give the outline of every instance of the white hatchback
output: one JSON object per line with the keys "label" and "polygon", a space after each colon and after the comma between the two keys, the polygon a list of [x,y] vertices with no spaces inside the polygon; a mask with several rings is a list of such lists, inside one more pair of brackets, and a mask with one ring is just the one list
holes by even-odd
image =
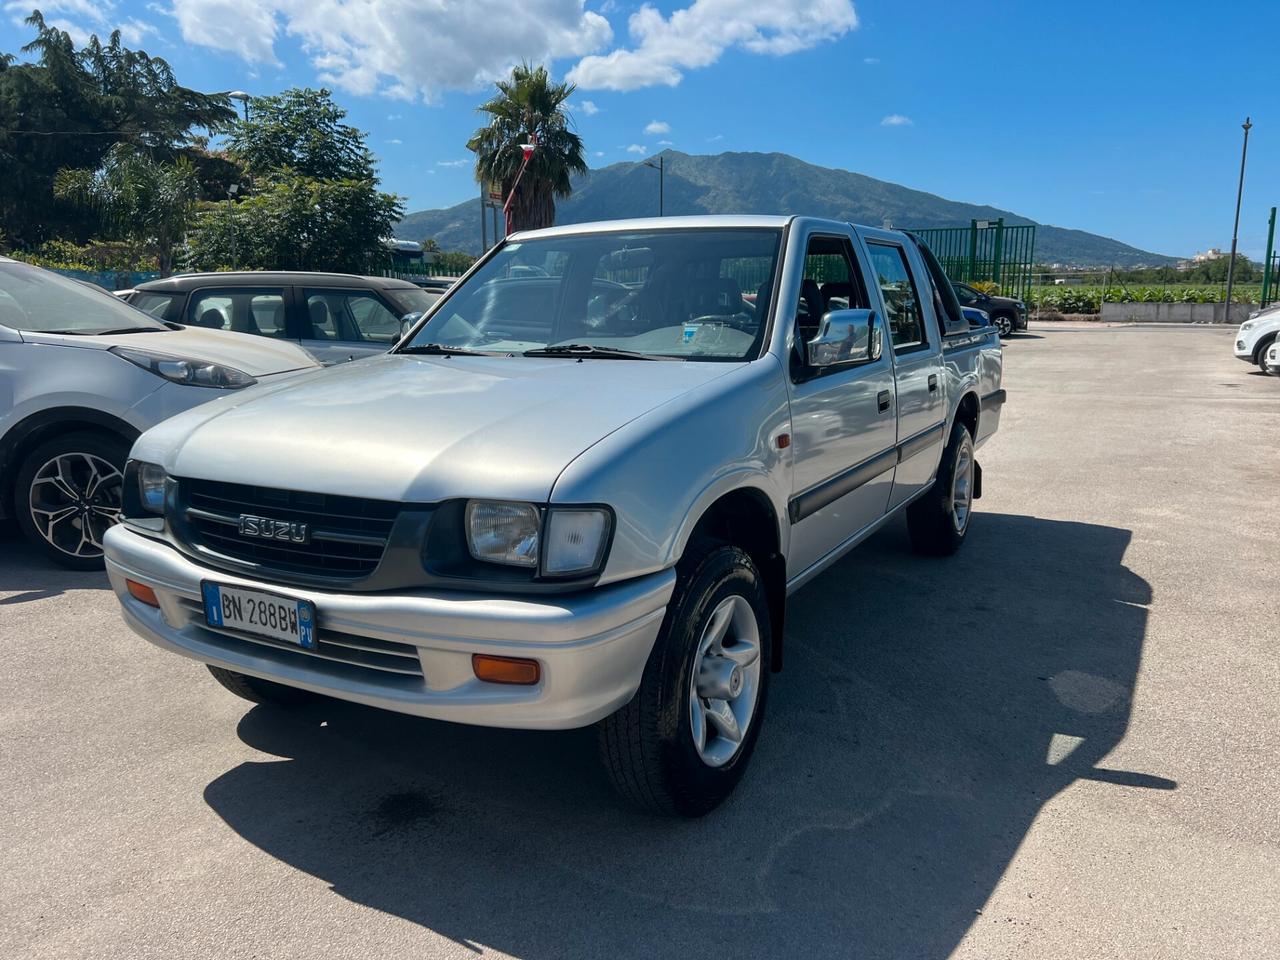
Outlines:
{"label": "white hatchback", "polygon": [[54,560],[71,568],[92,569],[103,565],[102,537],[119,516],[122,472],[130,446],[140,433],[174,414],[254,384],[321,368],[318,363],[297,345],[252,336],[159,322],[102,290],[11,259],[0,257],[0,517],[13,516],[24,534]]}

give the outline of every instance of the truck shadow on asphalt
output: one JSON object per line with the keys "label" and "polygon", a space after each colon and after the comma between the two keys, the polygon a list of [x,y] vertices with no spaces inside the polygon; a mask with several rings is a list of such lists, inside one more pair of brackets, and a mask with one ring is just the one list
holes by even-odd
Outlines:
{"label": "truck shadow on asphalt", "polygon": [[[1151,598],[1150,586],[1123,566],[1129,531],[1090,524],[978,513],[963,554],[941,562],[913,556],[901,526],[884,531],[791,600],[786,671],[773,677],[768,719],[752,768],[732,800],[700,822],[663,821],[633,811],[614,798],[595,764],[592,731],[542,734],[464,728],[330,702],[292,715],[259,706],[246,713],[237,730],[247,744],[280,758],[242,764],[207,784],[205,799],[233,830],[261,851],[329,883],[338,896],[411,921],[464,945],[483,945],[523,958],[660,955],[693,943],[714,956],[944,957],[975,923],[1017,921],[979,915],[1038,813],[1055,794],[1079,779],[1102,781],[1111,789],[1175,789],[1176,783],[1147,773],[1108,770],[1100,764],[1125,735]],[[1026,897],[1054,895],[1026,880]]]}

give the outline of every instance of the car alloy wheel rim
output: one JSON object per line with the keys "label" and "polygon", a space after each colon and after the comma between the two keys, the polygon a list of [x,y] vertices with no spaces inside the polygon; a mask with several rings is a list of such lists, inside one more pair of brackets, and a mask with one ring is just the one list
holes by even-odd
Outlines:
{"label": "car alloy wheel rim", "polygon": [[1008,336],[1012,331],[1012,322],[1006,317],[1001,317],[998,321],[999,326],[998,329],[1001,336]]}
{"label": "car alloy wheel rim", "polygon": [[971,443],[966,439],[959,448],[953,473],[951,500],[951,515],[956,532],[961,534],[965,532],[971,511],[974,468],[975,462]]}
{"label": "car alloy wheel rim", "polygon": [[711,613],[701,636],[691,673],[689,695],[691,733],[696,750],[703,762],[712,767],[722,767],[739,753],[753,718],[759,693],[761,664],[759,627],[753,607],[745,597],[736,594],[723,599]]}
{"label": "car alloy wheel rim", "polygon": [[54,548],[70,556],[86,559],[100,558],[103,554],[102,540],[106,530],[120,520],[123,477],[119,469],[102,458],[89,453],[73,452],[60,455],[48,461],[36,473],[29,490],[29,510],[36,530]]}

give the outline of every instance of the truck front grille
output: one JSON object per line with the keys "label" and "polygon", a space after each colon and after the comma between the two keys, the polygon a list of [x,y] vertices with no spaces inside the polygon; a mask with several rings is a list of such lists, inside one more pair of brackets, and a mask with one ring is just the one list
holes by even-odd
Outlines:
{"label": "truck front grille", "polygon": [[[180,533],[183,538],[213,555],[255,568],[338,579],[359,579],[371,575],[381,560],[400,507],[394,502],[286,490],[206,480],[179,479],[177,505],[181,520]],[[292,524],[307,524],[308,535],[304,543],[249,537],[239,533],[242,514]]]}

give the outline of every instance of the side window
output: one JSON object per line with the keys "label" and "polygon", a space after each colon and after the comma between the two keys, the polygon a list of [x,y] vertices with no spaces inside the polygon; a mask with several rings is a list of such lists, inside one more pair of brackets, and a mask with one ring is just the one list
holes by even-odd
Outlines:
{"label": "side window", "polygon": [[818,335],[821,318],[825,313],[840,309],[868,309],[870,303],[859,273],[854,267],[848,242],[843,237],[813,236],[809,241],[804,262],[802,284],[795,311],[796,343],[806,342]]}
{"label": "side window", "polygon": [[899,353],[922,347],[927,343],[919,293],[907,265],[903,249],[897,245],[869,242],[868,247],[873,271],[880,286],[885,304],[886,317],[895,351]]}
{"label": "side window", "polygon": [[189,300],[186,313],[186,322],[191,325],[278,338],[286,338],[284,289],[280,288],[246,288],[242,289],[208,289],[195,291]]}
{"label": "side window", "polygon": [[308,339],[392,344],[398,338],[400,329],[399,317],[372,294],[364,291],[351,291],[307,289],[304,293],[311,330]]}
{"label": "side window", "polygon": [[963,305],[970,306],[977,302],[977,298],[974,293],[970,288],[959,284],[955,284],[954,289],[958,298]]}
{"label": "side window", "polygon": [[143,292],[136,292],[129,299],[129,304],[157,319],[163,319],[168,309],[175,298],[175,294]]}

